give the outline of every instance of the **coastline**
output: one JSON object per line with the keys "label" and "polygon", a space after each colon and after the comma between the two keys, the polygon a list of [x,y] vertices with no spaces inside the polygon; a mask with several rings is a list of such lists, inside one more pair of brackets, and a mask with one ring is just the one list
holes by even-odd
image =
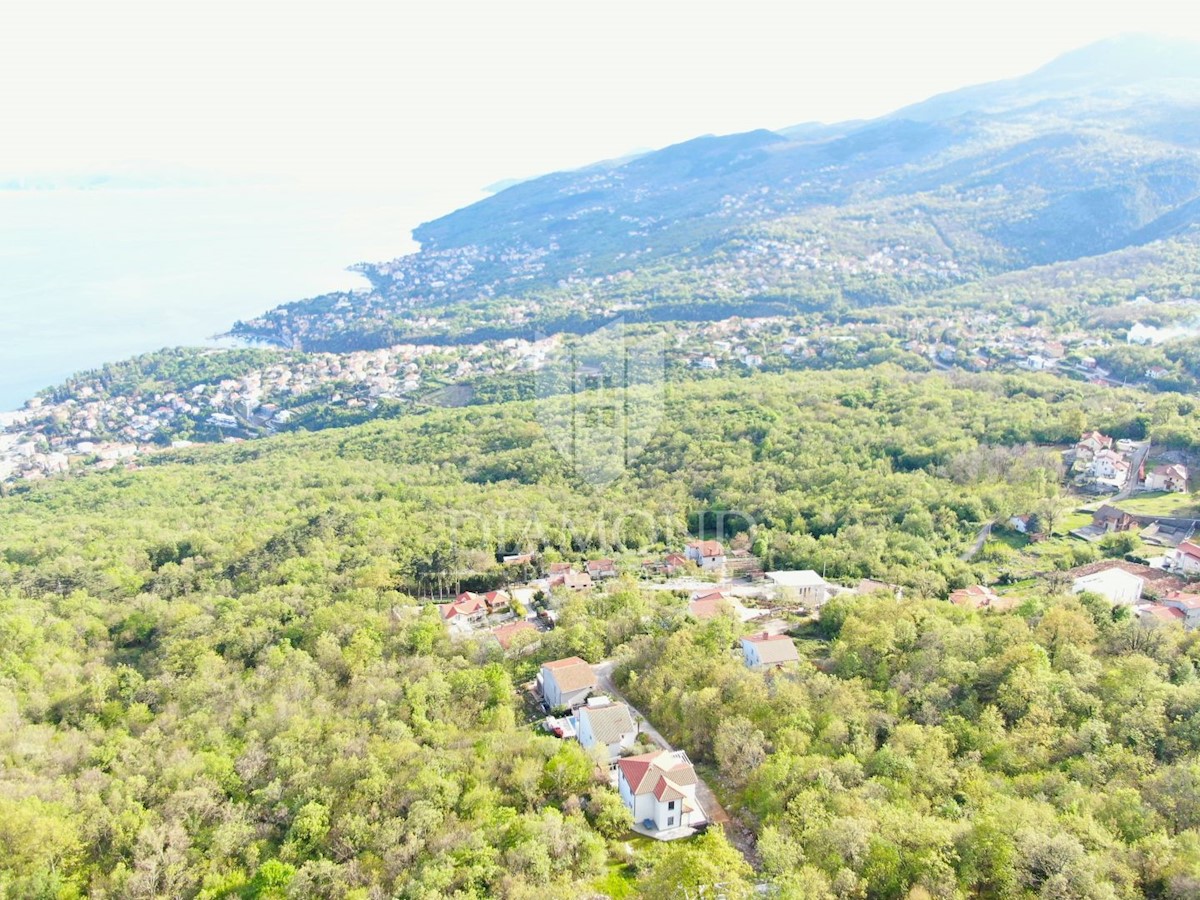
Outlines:
{"label": "coastline", "polygon": [[[42,390],[108,363],[170,347],[228,347],[234,324],[286,303],[339,291],[355,291],[370,287],[361,260],[391,260],[420,250],[411,233],[418,224],[479,199],[476,191],[435,195],[414,191],[314,188],[297,184],[250,188],[214,187],[7,191],[4,215],[0,216],[0,268],[0,305],[10,317],[0,341],[0,411],[17,412]],[[285,347],[271,341],[236,346]]]}

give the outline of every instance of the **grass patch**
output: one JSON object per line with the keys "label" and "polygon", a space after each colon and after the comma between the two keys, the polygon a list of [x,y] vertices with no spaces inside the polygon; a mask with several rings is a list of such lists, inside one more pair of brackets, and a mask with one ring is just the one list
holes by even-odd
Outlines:
{"label": "grass patch", "polygon": [[1119,508],[1131,513],[1139,515],[1188,518],[1200,516],[1200,507],[1197,503],[1195,495],[1171,492],[1149,492],[1135,495],[1118,503]]}
{"label": "grass patch", "polygon": [[1093,518],[1092,513],[1076,511],[1064,517],[1055,529],[1053,534],[1060,535],[1065,535],[1073,531],[1091,524]]}
{"label": "grass patch", "polygon": [[594,889],[601,895],[619,900],[636,896],[636,876],[631,867],[621,862],[609,862],[605,876],[593,882]]}
{"label": "grass patch", "polygon": [[1023,550],[1030,542],[1029,537],[1016,531],[1006,529],[1004,530],[996,530],[991,533],[989,543],[993,541],[1003,544],[1017,551]]}
{"label": "grass patch", "polygon": [[620,839],[609,842],[609,860],[606,866],[605,874],[592,883],[596,891],[607,897],[620,899],[636,896],[637,863],[642,861],[658,847],[660,843],[651,838],[629,830]]}

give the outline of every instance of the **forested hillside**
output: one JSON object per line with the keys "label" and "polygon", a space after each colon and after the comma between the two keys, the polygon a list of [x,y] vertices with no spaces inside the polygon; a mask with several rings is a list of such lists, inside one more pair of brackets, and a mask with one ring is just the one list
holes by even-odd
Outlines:
{"label": "forested hillside", "polygon": [[[1200,631],[1149,616],[1072,586],[1072,568],[1141,560],[1138,532],[1069,537],[1092,518],[1067,491],[1063,453],[1086,433],[1146,464],[1196,465],[1200,371],[1200,57],[1192,46],[1128,38],[1084,49],[1023,78],[945,95],[876,120],[701,138],[638,157],[527,181],[419,228],[420,253],[358,268],[371,288],[288,303],[232,330],[277,349],[168,349],[81,374],[33,399],[0,431],[0,898],[632,898],[1184,900],[1200,897]],[[636,707],[639,746],[668,741],[691,756],[712,818],[706,833],[667,843],[640,832],[598,757],[556,736],[532,687],[541,663],[576,656]],[[439,600],[504,588],[518,639],[503,641],[485,601],[481,628],[458,628]],[[768,626],[795,639],[799,663],[759,670],[739,640]],[[584,441],[617,441],[620,466],[589,482],[572,455]],[[755,609],[707,596],[726,553]],[[1180,493],[1142,499],[1187,530],[1187,472]],[[629,385],[637,341],[655,344],[655,377]],[[819,581],[833,598],[790,602],[786,577]],[[591,562],[597,579],[540,580],[553,564]],[[946,602],[954,591],[1006,592],[989,611]],[[645,434],[606,429],[642,415]]]}
{"label": "forested hillside", "polygon": [[[372,283],[372,290],[328,295],[280,307],[235,328],[233,333],[306,349],[348,351],[416,339],[461,341],[592,329],[616,316],[653,321],[705,319],[887,306],[1003,274],[1155,244],[1168,254],[1194,238],[1200,212],[1200,73],[1194,46],[1129,36],[1084,48],[1022,78],[944,95],[875,120],[700,138],[628,160],[532,179],[415,229],[423,250],[409,257],[357,267]],[[1139,279],[1135,256],[1125,255],[1122,276]]]}
{"label": "forested hillside", "polygon": [[[1185,421],[1169,402],[1047,379],[916,375],[886,367],[853,373],[806,373],[693,383],[672,388],[661,432],[621,480],[600,492],[578,484],[521,402],[454,410],[242,445],[161,453],[146,467],[20,486],[0,500],[0,892],[13,897],[415,897],[676,896],[682,886],[721,881],[728,897],[748,897],[759,882],[785,897],[1192,897],[1198,888],[1197,641],[1180,630],[1150,633],[1095,604],[1038,593],[1012,615],[983,617],[940,601],[980,573],[956,557],[982,522],[1058,493],[1057,458],[1030,445],[1074,440],[1084,424],[1135,437]],[[561,602],[559,623],[532,656],[507,658],[488,641],[450,640],[429,598],[449,582],[484,589],[504,581],[500,553],[537,549],[549,560],[605,553],[630,562],[679,543],[714,515],[725,511],[772,566],[824,568],[832,578],[880,577],[907,586],[907,599],[833,606],[803,642],[806,662],[790,675],[751,674],[731,651],[740,623],[690,619],[685,598],[628,580]],[[618,679],[651,720],[692,754],[756,838],[755,873],[714,828],[705,838],[668,845],[628,844],[628,816],[579,748],[533,731],[521,688],[542,659],[615,657]]]}

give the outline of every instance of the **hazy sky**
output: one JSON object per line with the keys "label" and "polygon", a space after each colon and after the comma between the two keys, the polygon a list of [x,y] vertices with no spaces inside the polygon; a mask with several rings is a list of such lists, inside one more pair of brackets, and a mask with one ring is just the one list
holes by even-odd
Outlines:
{"label": "hazy sky", "polygon": [[1200,38],[1200,20],[1191,4],[1159,2],[829,2],[531,2],[314,2],[307,0],[72,2],[5,0],[0,24],[0,175],[174,167],[222,173],[268,173],[333,185],[366,180],[390,187],[473,188],[498,179],[570,167],[707,133],[870,116],[966,84],[1021,74],[1072,48],[1118,32],[1141,31]]}

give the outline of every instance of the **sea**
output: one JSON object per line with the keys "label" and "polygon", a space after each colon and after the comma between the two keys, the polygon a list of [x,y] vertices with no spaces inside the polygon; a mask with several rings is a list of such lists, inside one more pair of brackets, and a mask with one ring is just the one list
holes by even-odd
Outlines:
{"label": "sea", "polygon": [[243,186],[0,190],[0,412],[18,409],[29,397],[79,371],[168,346],[221,346],[214,338],[240,319],[250,318],[278,304],[336,290],[366,288],[366,281],[345,268],[355,262],[388,260],[417,250],[410,233],[415,226],[482,197],[482,193],[437,194],[419,191],[340,190],[289,185]]}

